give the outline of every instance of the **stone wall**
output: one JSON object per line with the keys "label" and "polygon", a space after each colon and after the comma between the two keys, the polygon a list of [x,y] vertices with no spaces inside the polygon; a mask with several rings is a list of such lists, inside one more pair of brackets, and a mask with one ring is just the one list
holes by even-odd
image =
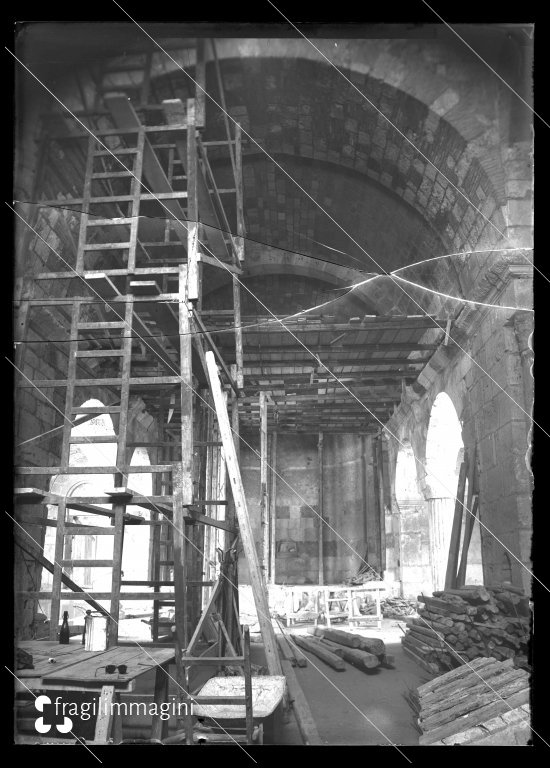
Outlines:
{"label": "stone wall", "polygon": [[[324,435],[323,487],[323,578],[325,583],[338,583],[355,574],[365,559],[377,572],[381,569],[380,526],[375,497],[371,439],[356,435]],[[276,512],[276,543],[275,580],[277,584],[319,584],[319,485],[318,440],[316,435],[279,435],[277,447]],[[249,448],[241,446],[241,470],[258,554],[261,555],[260,496],[260,459]],[[242,583],[248,583],[247,564],[242,557],[239,566],[239,578]],[[257,437],[246,433],[246,440],[257,452],[259,448]]]}

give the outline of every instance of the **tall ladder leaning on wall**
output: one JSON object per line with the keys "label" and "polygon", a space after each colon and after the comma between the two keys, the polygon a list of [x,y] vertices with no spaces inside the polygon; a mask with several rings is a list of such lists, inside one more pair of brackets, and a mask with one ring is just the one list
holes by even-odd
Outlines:
{"label": "tall ladder leaning on wall", "polygon": [[[17,503],[41,505],[44,517],[33,516],[32,524],[51,526],[46,505],[57,507],[54,563],[19,540],[19,545],[53,573],[52,591],[27,593],[28,597],[51,600],[50,639],[57,638],[61,601],[83,600],[96,610],[108,612],[98,601],[109,601],[110,626],[108,644],[117,646],[120,600],[154,600],[152,639],[158,641],[160,607],[173,604],[178,682],[188,692],[188,671],[203,633],[218,632],[221,652],[242,650],[236,587],[236,543],[239,536],[248,565],[269,674],[282,674],[273,627],[270,620],[265,584],[253,539],[239,467],[237,398],[243,386],[243,358],[239,282],[244,256],[244,234],[241,129],[227,124],[225,141],[202,141],[205,118],[204,93],[197,87],[194,98],[162,100],[161,104],[148,104],[151,72],[146,70],[139,106],[134,106],[127,92],[103,88],[101,111],[87,123],[95,136],[71,130],[69,140],[88,140],[82,198],[66,197],[63,205],[81,211],[75,266],[57,277],[72,278],[78,289],[65,303],[71,311],[69,368],[66,381],[34,382],[38,386],[66,388],[61,458],[58,467],[18,467],[19,486],[15,493]],[[236,364],[229,370],[201,320],[203,264],[232,271]],[[129,525],[152,526],[149,580],[125,581],[121,571],[125,529]],[[95,497],[65,497],[48,491],[53,477],[76,474],[115,476],[114,487]],[[67,556],[67,536],[112,535],[114,552],[109,560],[77,560]],[[73,466],[70,446],[86,443],[116,443],[116,466]],[[136,398],[155,406],[160,429],[153,443],[136,440],[131,425]],[[83,566],[111,569],[111,592],[82,592],[65,570]],[[207,156],[211,144],[215,152],[229,152],[235,187],[219,191]],[[71,428],[101,414],[111,415],[115,436],[75,437]],[[225,532],[224,553],[217,580],[202,581],[202,571],[215,552],[216,536],[203,534],[205,529]],[[216,484],[211,470],[224,457],[232,500],[207,497]],[[149,498],[131,489],[127,473],[152,473],[154,493]],[[80,525],[67,518],[70,511],[110,517],[110,527]],[[82,407],[78,393],[80,386],[87,392],[109,393],[109,405]],[[196,41],[195,78],[205,86],[205,41]],[[140,445],[148,447],[154,460],[148,466],[129,465],[133,450]],[[234,197],[237,234],[232,235],[221,193]],[[117,375],[93,376],[97,366],[107,366],[118,360]],[[128,511],[129,505],[151,512],[149,521]],[[150,217],[151,204],[160,199],[165,210]],[[45,488],[34,488],[27,480],[40,475]],[[26,307],[41,306],[41,300],[30,296]],[[156,249],[176,256],[154,258]],[[122,587],[154,589],[150,591],[122,591]],[[205,561],[196,553],[206,544]],[[215,257],[200,251],[203,242]],[[203,399],[216,411],[213,420]],[[199,385],[201,401],[192,395]],[[41,200],[43,207],[59,201]]]}

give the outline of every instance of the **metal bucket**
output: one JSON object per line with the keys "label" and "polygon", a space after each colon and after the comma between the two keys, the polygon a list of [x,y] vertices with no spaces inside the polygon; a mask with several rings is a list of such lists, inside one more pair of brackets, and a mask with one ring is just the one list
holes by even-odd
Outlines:
{"label": "metal bucket", "polygon": [[98,612],[93,612],[85,617],[85,650],[90,651],[102,651],[107,649],[108,617]]}

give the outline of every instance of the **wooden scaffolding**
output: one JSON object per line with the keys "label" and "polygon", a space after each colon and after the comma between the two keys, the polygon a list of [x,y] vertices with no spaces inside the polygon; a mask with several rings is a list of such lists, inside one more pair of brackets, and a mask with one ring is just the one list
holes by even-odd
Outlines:
{"label": "wooden scaffolding", "polygon": [[[243,387],[243,351],[238,277],[245,257],[242,179],[242,141],[240,128],[227,126],[224,140],[204,141],[205,103],[200,87],[189,99],[171,98],[152,104],[145,82],[136,106],[126,92],[103,88],[100,101],[87,116],[88,134],[75,124],[65,129],[64,141],[87,145],[81,196],[65,195],[62,206],[78,214],[80,222],[73,263],[59,261],[59,271],[36,273],[25,295],[25,315],[53,301],[35,288],[47,281],[63,281],[68,288],[55,307],[69,322],[67,378],[23,382],[22,386],[64,393],[64,419],[58,460],[51,466],[18,466],[16,498],[20,525],[55,526],[55,555],[52,563],[22,535],[16,536],[19,546],[53,574],[52,591],[27,593],[27,597],[51,600],[50,640],[57,639],[62,601],[83,600],[110,616],[108,645],[117,646],[121,601],[153,600],[152,641],[160,640],[162,607],[173,606],[178,680],[187,691],[187,671],[203,632],[217,628],[221,656],[243,652],[238,610],[236,547],[239,537],[248,563],[270,674],[282,674],[268,608],[265,586],[254,544],[238,465],[239,397]],[[232,321],[235,365],[228,367],[201,319],[204,271],[225,270],[233,282]],[[150,526],[149,579],[138,581],[125,580],[121,569],[125,532],[130,525]],[[114,475],[114,486],[100,495],[71,497],[50,492],[53,477],[75,475]],[[112,558],[77,561],[68,550],[67,541],[72,536],[112,536]],[[117,457],[112,465],[76,466],[72,460],[73,445],[114,443]],[[111,586],[107,592],[84,592],[70,577],[73,567],[110,568]],[[102,414],[112,417],[114,436],[75,436],[73,427]],[[220,190],[209,160],[209,153],[230,155],[234,183]],[[149,497],[132,489],[130,478],[138,473],[151,474],[154,491]],[[153,435],[136,428],[136,403],[156,421]],[[109,518],[111,526],[82,525],[72,519],[75,511]],[[195,77],[204,84],[204,43],[197,43]],[[151,464],[130,464],[137,447],[148,449]],[[59,196],[39,201],[42,207],[59,205]],[[150,512],[147,520],[131,512],[129,506]],[[83,406],[92,396],[106,405]],[[55,520],[47,517],[47,505],[56,510]]]}

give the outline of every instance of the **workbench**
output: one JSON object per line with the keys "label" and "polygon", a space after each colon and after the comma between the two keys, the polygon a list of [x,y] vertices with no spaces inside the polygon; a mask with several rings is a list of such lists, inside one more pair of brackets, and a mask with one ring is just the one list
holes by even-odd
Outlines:
{"label": "workbench", "polygon": [[[122,740],[122,715],[111,709],[111,704],[117,700],[119,694],[134,691],[137,678],[154,669],[156,673],[153,702],[158,705],[168,701],[168,667],[175,659],[174,647],[145,647],[136,645],[118,646],[102,651],[85,651],[79,638],[74,638],[67,646],[54,641],[20,641],[17,646],[33,656],[34,669],[16,670],[16,692],[46,690],[65,692],[72,691],[97,693],[99,697],[98,710],[93,744],[107,744],[111,738],[116,743]],[[153,715],[151,738],[161,739],[166,721],[161,721],[159,715]],[[107,673],[105,668],[110,665],[127,665],[127,672],[123,674],[117,671],[112,674]]]}

